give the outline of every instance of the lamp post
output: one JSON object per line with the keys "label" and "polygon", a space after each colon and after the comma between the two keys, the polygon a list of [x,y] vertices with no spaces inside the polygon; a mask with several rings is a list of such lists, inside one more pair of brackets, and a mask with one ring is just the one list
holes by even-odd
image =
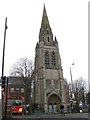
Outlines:
{"label": "lamp post", "polygon": [[[5,51],[5,43],[6,35],[6,31],[8,27],[7,26],[7,16],[5,19],[5,24],[4,37],[3,50],[2,63],[2,80],[3,82],[4,72],[4,63]],[[4,108],[3,101],[4,100],[3,96],[4,98],[3,93],[2,91],[2,120],[3,118],[4,110],[3,106]]]}
{"label": "lamp post", "polygon": [[72,106],[73,102],[74,94],[73,86],[72,73],[71,68],[73,64],[74,66],[74,64],[73,62],[70,68],[70,72],[71,82],[71,88],[70,95],[71,107],[71,113],[72,111],[73,107],[72,109],[73,105]]}
{"label": "lamp post", "polygon": [[73,63],[70,68],[70,72],[71,82],[71,99],[75,98],[74,97],[73,85],[72,74],[71,68],[73,64],[74,66],[74,63]]}

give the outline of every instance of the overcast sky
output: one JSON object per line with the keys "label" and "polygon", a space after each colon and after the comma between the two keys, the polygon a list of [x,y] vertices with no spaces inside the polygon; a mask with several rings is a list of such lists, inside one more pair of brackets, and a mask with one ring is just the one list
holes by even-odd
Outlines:
{"label": "overcast sky", "polygon": [[[52,31],[54,36],[56,35],[57,39],[59,43],[59,48],[62,64],[64,77],[69,81],[70,81],[70,66],[72,69],[72,74],[73,80],[74,80],[82,76],[84,79],[88,80],[88,0],[0,0],[0,76],[2,72],[2,53],[3,45],[4,35],[5,17],[7,17],[7,23],[8,27],[6,35],[6,39],[5,58],[5,66],[4,75],[9,75],[9,70],[14,63],[19,59],[22,57],[26,57],[33,60],[34,61],[35,52],[35,48],[36,44],[39,39],[39,29],[40,31],[44,2],[46,8],[47,14]],[[75,65],[71,67],[72,63]]]}

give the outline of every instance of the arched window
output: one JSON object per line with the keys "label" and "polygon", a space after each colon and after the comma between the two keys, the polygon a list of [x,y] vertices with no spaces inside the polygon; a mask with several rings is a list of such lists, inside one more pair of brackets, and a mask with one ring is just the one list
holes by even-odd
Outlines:
{"label": "arched window", "polygon": [[53,51],[52,56],[52,65],[56,65],[55,53]]}
{"label": "arched window", "polygon": [[42,29],[42,34],[44,34],[44,29]]}
{"label": "arched window", "polygon": [[43,41],[45,37],[43,35]]}
{"label": "arched window", "polygon": [[47,51],[45,54],[45,64],[48,65],[49,65],[49,56]]}
{"label": "arched window", "polygon": [[49,34],[49,30],[47,28],[47,34]]}
{"label": "arched window", "polygon": [[49,36],[47,38],[49,43]]}

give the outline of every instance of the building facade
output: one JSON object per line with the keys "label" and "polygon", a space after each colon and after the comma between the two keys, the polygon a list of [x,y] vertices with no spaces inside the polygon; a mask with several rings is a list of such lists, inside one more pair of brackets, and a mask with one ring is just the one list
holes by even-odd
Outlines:
{"label": "building facade", "polygon": [[69,83],[68,83],[66,78],[64,78],[64,82],[65,90],[66,102],[66,109],[67,111],[65,112],[70,113],[71,109],[71,105],[70,96],[70,92]]}
{"label": "building facade", "polygon": [[[9,76],[8,79],[8,100],[21,99],[22,99],[22,101],[23,105],[24,105],[28,104],[27,93],[28,92],[25,84],[24,85],[23,79],[25,79],[26,81],[26,78],[24,78],[22,79],[21,77],[17,77]],[[6,98],[4,96],[4,104],[6,102]],[[6,95],[5,94],[5,96],[6,96]]]}
{"label": "building facade", "polygon": [[70,105],[69,104],[70,102],[69,89],[69,85],[67,81],[67,79],[64,79],[65,92],[66,100],[66,104]]}
{"label": "building facade", "polygon": [[48,17],[46,11],[45,6],[44,6],[42,19],[40,31],[39,36],[39,42],[37,42],[35,50],[35,68],[34,72],[35,76],[34,81],[34,102],[37,103],[44,112],[56,112],[60,111],[60,106],[62,103],[65,107],[66,109],[66,103],[65,90],[63,74],[63,70],[62,68],[60,55],[59,51],[58,42],[55,36],[54,41],[53,39],[53,35],[52,30],[49,23]]}

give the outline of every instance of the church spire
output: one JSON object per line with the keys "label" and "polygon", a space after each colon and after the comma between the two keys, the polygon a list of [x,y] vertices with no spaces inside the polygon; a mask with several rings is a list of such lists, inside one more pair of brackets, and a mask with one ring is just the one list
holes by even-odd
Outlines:
{"label": "church spire", "polygon": [[[48,20],[47,12],[46,12],[45,4],[44,4],[44,8],[43,8],[43,15],[42,16],[41,28],[40,28],[40,32],[39,32],[39,41],[44,41],[45,42],[45,41],[48,41],[49,44],[49,41],[52,41],[53,40],[53,34],[52,33],[51,27],[50,27],[49,20]],[[50,38],[51,40],[49,40]],[[48,39],[48,40],[47,40]]]}
{"label": "church spire", "polygon": [[51,28],[50,27],[49,22],[46,10],[45,5],[44,3],[43,15],[42,18],[41,28],[45,28],[44,29],[47,27]]}

